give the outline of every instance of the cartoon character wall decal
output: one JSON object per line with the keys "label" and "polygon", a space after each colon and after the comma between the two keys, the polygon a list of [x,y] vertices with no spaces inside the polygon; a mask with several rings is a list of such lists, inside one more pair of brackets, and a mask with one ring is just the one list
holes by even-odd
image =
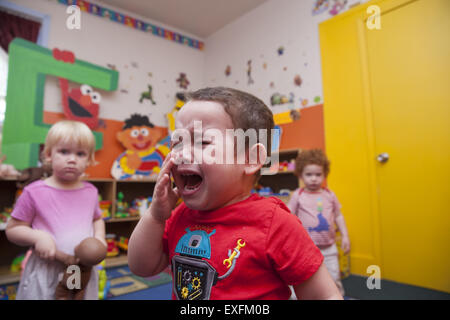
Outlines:
{"label": "cartoon character wall decal", "polygon": [[[62,98],[63,112],[66,118],[72,120],[83,122],[91,129],[95,129],[99,126],[106,127],[103,121],[99,119],[99,105],[101,100],[101,96],[98,92],[94,91],[92,87],[86,84],[81,85],[80,88],[73,88],[69,90],[68,80],[64,78],[59,78],[59,81]],[[75,63],[75,55],[69,51],[62,51],[56,48],[52,51],[54,59],[67,63]]]}
{"label": "cartoon character wall decal", "polygon": [[179,73],[179,78],[175,80],[178,84],[180,88],[187,89],[189,84],[190,84],[189,79],[188,81],[186,73]]}
{"label": "cartoon character wall decal", "polygon": [[248,60],[247,63],[247,75],[248,79],[247,84],[249,85],[254,84],[254,81],[251,74],[252,72],[252,60]]}
{"label": "cartoon character wall decal", "polygon": [[171,134],[175,129],[175,122],[176,116],[179,111],[183,106],[185,104],[186,100],[185,94],[183,92],[180,92],[176,93],[176,100],[175,105],[171,112],[167,114],[168,126],[169,134]]}
{"label": "cartoon character wall decal", "polygon": [[150,85],[148,85],[148,90],[144,92],[141,93],[141,98],[140,96],[139,102],[142,103],[144,99],[150,100],[152,104],[155,105],[156,103],[153,98],[153,87]]}
{"label": "cartoon character wall decal", "polygon": [[159,172],[163,162],[170,150],[169,147],[170,139],[167,135],[167,128],[156,127],[151,123],[147,116],[137,114],[133,114],[130,118],[126,119],[122,131],[117,133],[117,138],[126,150],[117,157],[111,169],[111,174],[114,178],[119,180],[134,179],[149,179],[156,178]]}

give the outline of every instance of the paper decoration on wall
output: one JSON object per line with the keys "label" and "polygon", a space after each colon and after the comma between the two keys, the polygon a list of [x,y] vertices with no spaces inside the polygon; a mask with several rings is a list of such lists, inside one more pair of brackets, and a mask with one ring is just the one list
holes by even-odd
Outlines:
{"label": "paper decoration on wall", "polygon": [[[8,91],[2,141],[2,153],[7,156],[7,163],[12,164],[19,170],[37,165],[39,158],[39,147],[44,141],[50,125],[43,122],[44,104],[44,91],[46,75],[50,75],[62,78],[78,83],[86,83],[93,87],[109,91],[117,90],[118,72],[84,61],[76,59],[73,64],[55,60],[51,50],[20,38],[16,38],[9,44],[9,70],[15,70],[8,73]],[[103,133],[94,131],[96,142],[96,150],[103,148]]]}
{"label": "paper decoration on wall", "polygon": [[[322,13],[326,11],[328,11],[330,15],[336,15],[345,9],[345,5],[347,4],[347,0],[316,0],[312,11],[313,15],[317,15]],[[333,3],[330,2],[333,1]]]}
{"label": "paper decoration on wall", "polygon": [[267,69],[267,64],[265,61],[263,64],[263,69]]}
{"label": "paper decoration on wall", "polygon": [[178,84],[180,88],[187,89],[187,88],[190,83],[185,73],[180,73],[178,79],[176,79],[176,81]]}
{"label": "paper decoration on wall", "polygon": [[308,104],[308,99],[304,99],[300,98],[301,103],[302,107],[306,107]]}
{"label": "paper decoration on wall", "polygon": [[320,96],[316,96],[314,99],[315,104],[316,103],[319,103],[321,101],[321,97]]}
{"label": "paper decoration on wall", "polygon": [[[77,88],[73,88],[69,90],[68,80],[64,78],[58,77],[59,81],[62,99],[63,111],[66,118],[70,120],[79,121],[84,123],[92,130],[97,128],[99,124],[105,126],[103,121],[99,121],[98,114],[99,116],[99,104],[101,100],[101,95],[97,92],[93,90],[91,86],[84,84]],[[75,55],[69,51],[62,51],[56,48],[52,52],[55,60],[73,64],[75,61]]]}
{"label": "paper decoration on wall", "polygon": [[270,82],[269,87],[273,89],[274,87],[275,89],[275,84],[272,80],[272,82]]}
{"label": "paper decoration on wall", "polygon": [[299,110],[295,109],[294,109],[290,111],[290,116],[293,121],[296,121],[300,119],[301,115]]}
{"label": "paper decoration on wall", "polygon": [[117,138],[126,150],[116,158],[111,169],[111,174],[116,180],[139,179],[153,179],[157,177],[163,162],[165,158],[170,151],[169,146],[170,140],[166,134],[166,128],[155,127],[146,116],[138,114],[133,114],[126,120],[122,130],[117,133]]}
{"label": "paper decoration on wall", "polygon": [[162,27],[151,24],[118,12],[84,0],[58,0],[58,2],[66,6],[73,5],[79,6],[81,11],[85,12],[108,19],[111,21],[119,23],[131,28],[152,34],[156,36],[188,46],[196,49],[203,50],[204,46],[203,42],[172,31]]}
{"label": "paper decoration on wall", "polygon": [[284,50],[285,50],[283,46],[280,46],[277,50],[278,55],[280,56],[284,54]]}
{"label": "paper decoration on wall", "polygon": [[279,125],[284,124],[291,123],[300,119],[300,111],[297,109],[292,108],[291,110],[279,113],[274,114],[274,121],[275,125]]}
{"label": "paper decoration on wall", "polygon": [[333,15],[333,16],[338,14],[339,13],[343,10],[344,10],[346,3],[347,5],[347,0],[334,0],[334,2],[329,12],[329,14]]}
{"label": "paper decoration on wall", "polygon": [[169,134],[171,134],[175,129],[175,121],[177,114],[184,104],[185,104],[186,100],[185,94],[181,92],[177,92],[179,93],[176,93],[176,100],[175,105],[171,112],[167,114],[168,124]]}
{"label": "paper decoration on wall", "polygon": [[294,78],[294,84],[297,86],[301,86],[302,82],[302,80],[300,76],[301,75],[296,75]]}
{"label": "paper decoration on wall", "polygon": [[231,75],[231,66],[229,65],[228,64],[225,70],[225,74],[227,77]]}
{"label": "paper decoration on wall", "polygon": [[291,92],[289,95],[289,99],[286,95],[283,95],[278,93],[274,93],[271,97],[271,104],[272,106],[285,104],[288,103],[294,103],[294,99],[295,97],[294,93]]}
{"label": "paper decoration on wall", "polygon": [[142,103],[144,99],[150,100],[153,105],[157,104],[156,103],[153,98],[153,89],[151,85],[148,85],[148,90],[143,92],[142,92],[140,97],[139,102]]}
{"label": "paper decoration on wall", "polygon": [[327,0],[316,0],[314,4],[313,10],[312,13],[313,15],[317,15],[322,13],[328,10],[330,4],[329,2],[331,1]]}
{"label": "paper decoration on wall", "polygon": [[251,76],[252,70],[252,65],[251,67],[252,60],[248,60],[247,65],[247,74],[248,80],[247,84],[250,85],[254,83],[254,80],[252,78],[252,74]]}

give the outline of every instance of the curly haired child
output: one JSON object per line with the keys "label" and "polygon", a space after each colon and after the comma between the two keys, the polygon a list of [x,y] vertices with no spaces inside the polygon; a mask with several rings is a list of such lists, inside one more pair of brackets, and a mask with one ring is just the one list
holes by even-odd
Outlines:
{"label": "curly haired child", "polygon": [[330,163],[323,151],[319,149],[313,149],[300,152],[296,160],[296,165],[295,174],[304,183],[304,187],[295,190],[288,204],[289,209],[298,217],[314,242],[320,249],[324,257],[324,262],[333,279],[343,295],[344,291],[340,278],[338,251],[336,245],[336,234],[335,223],[342,236],[342,249],[346,255],[350,250],[350,243],[347,229],[344,218],[340,210],[341,206],[334,192],[322,186],[325,179],[328,175],[330,170]]}

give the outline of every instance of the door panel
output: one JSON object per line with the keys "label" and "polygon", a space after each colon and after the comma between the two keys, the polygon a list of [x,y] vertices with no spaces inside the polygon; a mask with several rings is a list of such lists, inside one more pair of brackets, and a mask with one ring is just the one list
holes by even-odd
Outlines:
{"label": "door panel", "polygon": [[450,269],[448,245],[450,241],[448,212],[450,208],[450,97],[449,92],[450,62],[450,0],[417,0],[392,9],[381,15],[382,29],[375,32],[368,30],[366,34],[370,87],[376,155],[385,152],[389,154],[389,160],[384,163],[376,163],[377,169],[381,231],[381,249],[384,277],[407,283],[450,290],[447,273]]}
{"label": "door panel", "polygon": [[[450,58],[450,0],[372,0],[320,24],[320,34],[323,78],[325,143],[332,165],[328,180],[343,206],[342,210],[347,223],[352,244],[351,259],[351,272],[365,276],[367,267],[372,264],[381,266],[381,278],[450,292],[450,220],[448,212],[450,207]],[[381,30],[365,27],[369,15],[366,10],[371,4],[381,8]],[[376,161],[376,156],[384,152],[389,153],[389,160],[383,164]]]}

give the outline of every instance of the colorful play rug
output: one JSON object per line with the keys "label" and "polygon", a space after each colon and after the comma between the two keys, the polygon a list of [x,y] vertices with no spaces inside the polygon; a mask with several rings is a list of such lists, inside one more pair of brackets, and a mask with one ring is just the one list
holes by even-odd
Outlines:
{"label": "colorful play rug", "polygon": [[106,269],[107,278],[109,283],[109,289],[107,294],[107,298],[115,297],[146,289],[168,283],[170,283],[172,280],[169,269],[167,269],[163,272],[157,275],[152,277],[146,278],[139,277],[131,273],[128,266]]}

